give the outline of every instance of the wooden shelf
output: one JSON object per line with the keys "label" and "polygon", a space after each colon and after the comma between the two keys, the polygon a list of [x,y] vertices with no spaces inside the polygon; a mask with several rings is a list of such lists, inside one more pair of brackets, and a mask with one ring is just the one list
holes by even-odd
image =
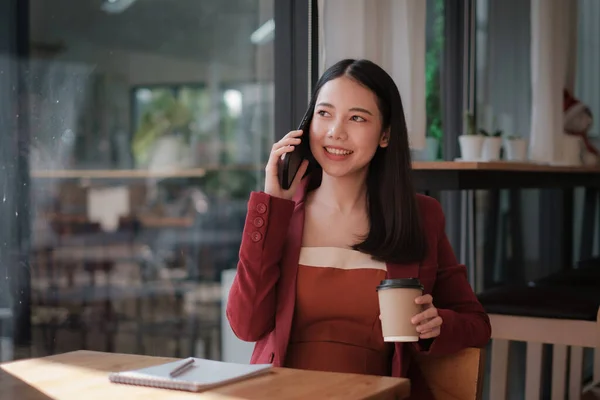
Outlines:
{"label": "wooden shelf", "polygon": [[495,171],[526,172],[542,172],[555,173],[559,172],[586,173],[600,173],[600,166],[572,166],[550,165],[522,162],[497,161],[491,162],[477,162],[455,161],[436,161],[432,162],[413,162],[413,170],[436,170],[459,171]]}
{"label": "wooden shelf", "polygon": [[165,178],[188,177],[202,177],[206,174],[206,170],[202,168],[196,168],[198,169],[178,170],[152,171],[146,170],[45,170],[36,170],[31,172],[31,178],[72,178],[91,179],[114,178],[134,179],[139,178]]}
{"label": "wooden shelf", "polygon": [[197,178],[205,176],[208,171],[252,171],[264,168],[262,165],[233,165],[231,166],[211,166],[203,168],[183,169],[147,170],[126,169],[102,170],[32,170],[30,176],[34,178],[93,179],[134,179],[157,178]]}
{"label": "wooden shelf", "polygon": [[[196,178],[205,176],[208,171],[257,171],[265,168],[262,164],[252,165],[212,166],[213,167],[173,170],[84,170],[34,170],[31,174],[31,178],[60,178],[91,179],[131,179],[154,178]],[[600,173],[600,167],[578,167],[510,162],[476,162],[446,161],[424,162],[413,162],[413,169],[421,171],[480,171],[547,172]]]}
{"label": "wooden shelf", "polygon": [[547,165],[531,163],[501,162],[481,162],[444,161],[440,162],[415,162],[413,166],[413,174],[415,181],[415,186],[420,190],[448,190],[507,189],[529,189],[555,188],[596,187],[600,186],[600,167]]}

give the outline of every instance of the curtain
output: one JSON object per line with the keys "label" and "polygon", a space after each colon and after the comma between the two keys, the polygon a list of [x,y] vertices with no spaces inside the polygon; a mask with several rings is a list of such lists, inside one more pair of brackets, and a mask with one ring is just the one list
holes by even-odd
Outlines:
{"label": "curtain", "polygon": [[[495,119],[496,125],[508,135],[516,134],[528,139],[531,123],[531,66],[530,62],[531,46],[531,1],[515,0],[495,0],[487,2],[477,3],[477,12],[482,14],[477,24],[477,54],[479,64],[477,75],[477,96],[480,126],[489,129],[493,127],[484,126],[490,112]],[[487,9],[482,9],[481,4],[487,5]]]}
{"label": "curtain", "polygon": [[425,84],[426,18],[426,0],[318,0],[320,73],[343,58],[366,58],[378,64],[391,75],[399,89],[401,95],[408,128],[410,146],[414,149],[421,149],[425,147],[426,125]]}
{"label": "curtain", "polygon": [[[577,3],[570,0],[531,0],[531,42],[532,116],[530,140],[530,159],[537,162],[550,163],[562,163],[573,148],[574,138],[564,134],[563,99],[563,92],[565,88],[572,89],[575,81],[574,75],[576,56],[576,33]],[[580,145],[576,139],[575,146]]]}
{"label": "curtain", "polygon": [[600,36],[600,1],[596,0],[579,0],[578,11],[578,47],[579,54],[577,58],[578,59],[575,95],[591,108],[595,121],[590,134],[596,137],[600,136],[600,41],[598,39]]}

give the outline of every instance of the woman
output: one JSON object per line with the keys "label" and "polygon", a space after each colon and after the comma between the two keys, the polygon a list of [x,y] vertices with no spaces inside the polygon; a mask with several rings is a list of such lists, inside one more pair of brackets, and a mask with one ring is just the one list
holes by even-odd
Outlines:
{"label": "woman", "polygon": [[[343,60],[328,69],[317,84],[307,112],[312,116],[307,135],[302,136],[302,131],[292,131],[274,145],[266,169],[265,191],[251,193],[237,273],[230,291],[227,313],[233,332],[244,341],[257,341],[251,362],[306,369],[410,377],[414,398],[425,399],[431,396],[410,356],[411,351],[447,354],[468,347],[484,347],[490,338],[491,330],[488,317],[468,284],[465,266],[458,264],[446,236],[442,208],[436,200],[416,193],[411,181],[411,165],[407,131],[400,95],[392,78],[374,63],[364,60]],[[417,343],[385,343],[382,337],[376,285],[384,278],[418,277],[425,286],[425,294],[415,300],[425,310],[412,319],[421,337]],[[289,190],[283,190],[278,182],[278,159],[301,144],[308,139],[311,162],[303,162]]]}

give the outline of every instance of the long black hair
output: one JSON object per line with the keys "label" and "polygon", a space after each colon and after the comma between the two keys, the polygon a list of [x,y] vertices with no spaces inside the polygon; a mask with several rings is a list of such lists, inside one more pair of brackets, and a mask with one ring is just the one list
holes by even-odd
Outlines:
{"label": "long black hair", "polygon": [[[346,59],[338,62],[325,71],[316,84],[308,109],[309,115],[313,115],[317,98],[320,90],[328,82],[342,76],[349,77],[370,90],[376,95],[382,119],[382,132],[389,132],[388,147],[379,147],[370,163],[367,176],[367,197],[370,230],[360,243],[353,245],[354,249],[372,255],[375,259],[392,263],[420,262],[425,256],[427,251],[427,243],[421,220],[411,173],[411,160],[407,129],[400,93],[395,83],[386,71],[376,64],[368,60]],[[320,185],[321,168],[313,159],[307,141],[302,141],[311,161],[310,176],[318,175],[316,185]]]}

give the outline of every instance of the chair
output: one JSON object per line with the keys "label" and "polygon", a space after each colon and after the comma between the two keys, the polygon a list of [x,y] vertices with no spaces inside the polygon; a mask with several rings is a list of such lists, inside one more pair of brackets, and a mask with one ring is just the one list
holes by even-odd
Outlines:
{"label": "chair", "polygon": [[[479,295],[479,299],[488,312],[492,326],[492,336],[490,400],[503,400],[507,398],[508,367],[508,359],[509,341],[527,342],[525,399],[539,399],[541,394],[543,357],[543,344],[549,344],[553,346],[551,399],[563,399],[567,390],[569,399],[579,399],[589,388],[582,388],[583,348],[596,348],[593,384],[597,383],[600,378],[600,299],[596,286],[587,285],[567,285],[568,279],[563,275],[562,279],[555,279],[565,285],[551,284],[549,278],[532,286],[516,285],[491,289]],[[568,387],[566,381],[567,371],[569,379]]]}
{"label": "chair", "polygon": [[415,359],[428,385],[432,391],[435,398],[442,400],[478,400],[482,398],[485,350],[477,348],[468,348],[454,354],[442,356],[438,356],[415,354]]}

